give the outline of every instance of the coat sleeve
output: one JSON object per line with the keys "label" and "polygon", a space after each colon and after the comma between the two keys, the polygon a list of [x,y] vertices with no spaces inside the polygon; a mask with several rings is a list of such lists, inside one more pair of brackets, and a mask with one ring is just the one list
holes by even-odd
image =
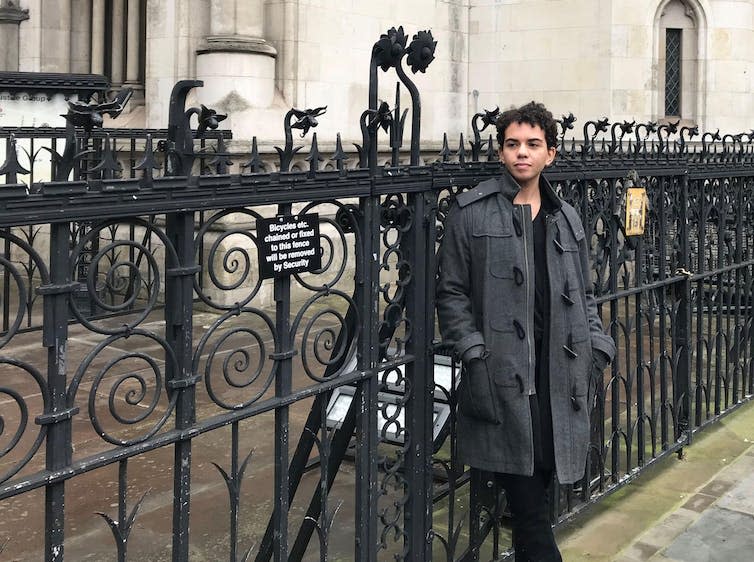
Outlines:
{"label": "coat sleeve", "polygon": [[609,335],[605,334],[598,311],[593,291],[593,284],[591,281],[591,272],[588,243],[585,235],[579,243],[579,251],[586,298],[586,309],[587,318],[591,339],[592,349],[602,351],[608,358],[610,363],[613,361],[616,351],[614,340]]}
{"label": "coat sleeve", "polygon": [[465,352],[476,345],[481,352],[484,345],[484,336],[477,328],[474,316],[471,295],[471,260],[467,214],[454,202],[446,218],[443,238],[438,254],[439,274],[436,295],[436,302],[440,331],[444,342],[452,346],[459,357],[464,357]]}

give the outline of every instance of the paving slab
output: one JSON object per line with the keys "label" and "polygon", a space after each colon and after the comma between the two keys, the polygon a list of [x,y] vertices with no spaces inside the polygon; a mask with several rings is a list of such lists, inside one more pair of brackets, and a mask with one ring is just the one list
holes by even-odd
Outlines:
{"label": "paving slab", "polygon": [[[723,508],[748,514],[754,516],[754,472],[740,482],[721,498],[717,505]],[[754,462],[750,462],[751,468],[754,471]],[[750,547],[754,547],[753,543]]]}
{"label": "paving slab", "polygon": [[699,519],[680,535],[676,539],[662,554],[665,559],[676,560],[686,562],[711,562],[715,561],[736,562],[751,562],[754,543],[754,516],[713,506],[702,514]]}
{"label": "paving slab", "polygon": [[[694,436],[694,443],[684,450],[683,459],[673,455],[660,460],[642,476],[595,505],[582,516],[558,529],[557,537],[565,562],[597,561],[612,562],[725,561],[754,560],[754,519],[754,403],[747,403],[730,415]],[[691,558],[687,550],[682,550],[690,541],[692,536],[698,557]],[[738,558],[728,555],[728,548],[737,551]],[[715,548],[715,540],[724,545],[719,548]],[[729,539],[730,533],[735,533],[735,539]]]}

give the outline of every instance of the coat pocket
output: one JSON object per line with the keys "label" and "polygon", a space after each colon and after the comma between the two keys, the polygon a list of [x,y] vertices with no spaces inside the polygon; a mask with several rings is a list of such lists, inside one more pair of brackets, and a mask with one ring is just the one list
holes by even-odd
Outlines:
{"label": "coat pocket", "polygon": [[479,358],[471,361],[464,368],[458,405],[460,410],[465,416],[489,423],[500,424],[497,410],[494,391],[486,359]]}

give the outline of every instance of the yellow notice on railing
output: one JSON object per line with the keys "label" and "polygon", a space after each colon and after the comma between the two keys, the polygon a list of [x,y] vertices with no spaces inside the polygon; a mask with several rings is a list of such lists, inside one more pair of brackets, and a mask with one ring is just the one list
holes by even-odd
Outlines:
{"label": "yellow notice on railing", "polygon": [[626,197],[625,236],[639,236],[644,234],[646,216],[648,205],[648,201],[646,189],[642,187],[633,187],[626,190]]}

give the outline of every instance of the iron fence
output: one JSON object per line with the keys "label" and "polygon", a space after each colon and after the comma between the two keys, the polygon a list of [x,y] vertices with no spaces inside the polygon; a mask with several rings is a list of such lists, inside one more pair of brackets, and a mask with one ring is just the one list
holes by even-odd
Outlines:
{"label": "iron fence", "polygon": [[[498,112],[484,111],[472,120],[473,139],[452,152],[447,141],[433,163],[420,151],[421,108],[418,89],[402,66],[423,72],[432,60],[435,43],[429,32],[419,32],[409,42],[402,29],[390,29],[371,51],[368,109],[361,116],[362,141],[351,164],[338,137],[328,170],[314,134],[306,157],[294,143],[293,129],[308,133],[326,109],[292,110],[284,117],[285,146],[278,148],[279,171],[263,171],[255,141],[250,155],[230,154],[219,136],[212,159],[197,169],[199,138],[221,119],[212,109],[185,108],[188,91],[202,83],[183,80],[174,88],[166,140],[159,151],[148,136],[127,174],[120,172],[109,141],[95,157],[76,151],[54,171],[69,170],[49,181],[18,182],[27,170],[18,162],[17,137],[9,137],[0,192],[4,322],[0,343],[0,551],[12,559],[125,559],[336,560],[467,560],[501,558],[509,547],[504,504],[483,474],[461,466],[455,454],[455,362],[438,340],[434,319],[435,248],[442,238],[442,221],[456,194],[501,171],[491,138],[481,139]],[[694,433],[752,396],[752,188],[754,156],[748,136],[705,134],[694,144],[696,131],[671,124],[586,122],[581,140],[571,139],[575,118],[563,116],[559,160],[547,173],[556,190],[580,211],[591,246],[594,285],[604,326],[617,342],[618,356],[598,388],[589,460],[581,483],[555,488],[552,518],[562,522],[639,475],[645,467],[691,443]],[[317,213],[322,267],[264,281],[257,266],[263,249],[258,226],[266,216],[295,217]],[[626,236],[623,221],[626,188],[643,185],[650,200],[647,227],[642,236]],[[378,100],[380,70],[394,70],[410,98],[410,149],[402,150],[405,119],[398,88],[393,109]],[[115,544],[88,539],[109,528]],[[92,302],[85,305],[74,296],[82,290]],[[82,132],[73,127],[67,133],[77,143]],[[73,177],[79,167],[98,174]],[[72,224],[88,225],[73,237]]]}

